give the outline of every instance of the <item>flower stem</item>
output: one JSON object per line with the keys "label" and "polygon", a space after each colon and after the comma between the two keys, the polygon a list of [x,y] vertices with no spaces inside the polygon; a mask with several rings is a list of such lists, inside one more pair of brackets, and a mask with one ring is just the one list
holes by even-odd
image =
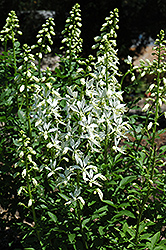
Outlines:
{"label": "flower stem", "polygon": [[[26,103],[26,116],[28,123],[28,135],[31,140],[32,138],[32,131],[30,117],[29,106],[29,102],[28,89],[27,91],[28,87],[28,80],[26,75],[25,82],[25,89]],[[27,69],[27,64],[26,66],[26,71]]]}
{"label": "flower stem", "polygon": [[31,206],[33,218],[35,225],[35,229],[37,237],[38,240],[42,248],[42,244],[40,234],[38,228],[36,214],[35,209],[33,203],[33,198],[31,190],[31,188],[30,184],[28,170],[29,172],[28,166],[27,153],[25,156],[26,174],[27,172],[26,176],[28,177],[26,178],[28,189],[28,191],[29,197],[32,202],[32,206]]}
{"label": "flower stem", "polygon": [[[158,69],[157,74],[157,80],[156,78],[157,83],[157,87],[155,104],[156,104],[155,114],[154,121],[154,125],[152,133],[151,148],[150,155],[149,153],[147,164],[148,164],[148,168],[150,175],[147,181],[150,179],[153,183],[154,171],[155,167],[156,151],[155,139],[157,127],[157,123],[159,116],[159,97],[160,79],[160,72],[159,72],[161,56],[161,48],[159,44],[158,58],[158,62],[157,69]],[[150,194],[151,190],[151,183],[148,182],[148,190],[146,196],[145,196],[139,211],[139,213],[137,221],[136,233],[135,238],[135,244],[136,250],[138,249],[139,237],[139,227],[144,209],[146,203]]]}
{"label": "flower stem", "polygon": [[78,210],[77,214],[79,223],[80,230],[82,237],[83,242],[86,250],[87,248],[88,250],[88,245],[86,239],[85,240],[85,236],[82,226],[82,221],[81,214],[81,210],[79,201],[77,201],[77,212]]}
{"label": "flower stem", "polygon": [[16,75],[17,70],[16,59],[15,45],[14,40],[15,40],[14,37],[14,33],[12,29],[12,38],[13,50],[14,64],[14,74]]}

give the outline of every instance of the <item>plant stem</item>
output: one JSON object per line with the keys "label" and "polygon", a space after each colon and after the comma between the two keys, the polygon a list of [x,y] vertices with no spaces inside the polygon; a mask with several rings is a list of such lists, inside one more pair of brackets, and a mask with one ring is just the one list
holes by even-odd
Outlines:
{"label": "plant stem", "polygon": [[148,191],[141,205],[141,206],[137,220],[136,232],[135,239],[135,245],[136,249],[135,250],[139,249],[136,247],[138,247],[139,239],[139,228],[142,217],[142,216],[144,209],[146,203],[150,194],[150,190],[151,188],[149,183]]}
{"label": "plant stem", "polygon": [[[30,114],[29,109],[29,101],[27,87],[28,89],[28,82],[27,77],[26,75],[25,84],[25,89],[26,103],[26,116],[28,123],[28,135],[31,140],[32,138],[32,131],[30,117],[30,116],[29,112]],[[27,64],[26,66],[26,72],[27,70]]]}
{"label": "plant stem", "polygon": [[88,249],[88,245],[86,240],[85,237],[84,232],[82,226],[81,211],[80,205],[78,200],[77,202],[77,211],[79,212],[77,212],[79,224],[80,230],[82,236],[83,242],[85,246],[85,249]]}
{"label": "plant stem", "polygon": [[108,134],[108,125],[106,121],[106,127],[105,132],[106,134],[105,139],[104,152],[104,158],[106,166],[108,162],[108,151],[107,153],[108,149],[108,143],[109,139]]}
{"label": "plant stem", "polygon": [[[145,135],[145,131],[147,130],[144,129],[139,140],[137,140],[137,145],[135,151],[137,152],[142,140],[144,135]],[[152,110],[154,103],[153,103],[150,108],[146,117],[145,124],[145,129],[147,127],[150,115],[150,111]],[[135,145],[134,143],[133,148]]]}
{"label": "plant stem", "polygon": [[[5,58],[6,70],[7,68],[7,60],[8,56],[7,49],[7,40],[5,40],[4,45],[4,54]],[[8,74],[5,69],[5,87],[7,88],[8,87],[8,83],[7,78],[8,78]]]}
{"label": "plant stem", "polygon": [[15,45],[14,41],[15,41],[14,37],[14,33],[12,29],[12,38],[13,50],[14,64],[14,74],[16,75],[17,70],[16,59]]}
{"label": "plant stem", "polygon": [[39,57],[38,66],[38,73],[40,79],[41,76],[41,59]]}
{"label": "plant stem", "polygon": [[[154,121],[154,125],[152,134],[151,149],[148,159],[147,164],[148,162],[148,167],[150,173],[150,169],[151,167],[150,180],[153,181],[154,172],[156,155],[155,136],[156,135],[157,123],[159,116],[159,95],[160,79],[160,75],[159,70],[160,66],[161,54],[160,56],[161,51],[161,47],[159,46],[158,60],[158,64],[157,69],[158,69],[157,74],[157,80],[156,78],[157,84],[156,99],[155,101],[156,105]],[[136,250],[138,249],[139,237],[139,227],[144,209],[146,203],[150,194],[151,188],[151,183],[148,183],[148,190],[146,195],[144,199],[140,208],[140,209],[137,221],[136,234],[135,236]]]}
{"label": "plant stem", "polygon": [[[108,123],[106,120],[105,136],[106,134],[105,139],[104,153],[105,163],[105,174],[108,174],[108,170],[107,166],[108,162],[108,144],[109,140],[108,129]],[[106,71],[106,90],[108,91],[109,80],[108,79],[108,64],[107,49],[107,44],[105,45],[106,49],[105,53],[106,55],[105,61]],[[106,101],[108,106],[108,99]]]}
{"label": "plant stem", "polygon": [[27,154],[25,156],[26,174],[27,178],[26,177],[27,182],[28,190],[29,197],[32,202],[32,207],[31,205],[33,218],[35,225],[35,229],[38,241],[39,241],[41,246],[42,246],[42,244],[40,234],[38,230],[37,221],[35,210],[33,203],[33,199],[32,195],[31,188],[29,180],[29,176],[28,171],[29,171],[28,167]]}
{"label": "plant stem", "polygon": [[[38,226],[35,210],[33,203],[33,199],[32,195],[31,188],[29,180],[29,173],[28,175],[29,170],[28,168],[27,153],[25,156],[26,171],[27,175],[27,181],[29,197],[32,202],[32,206],[31,207],[32,209],[33,219],[35,223],[35,228],[37,237],[39,242],[42,248],[42,244],[40,234],[38,230]],[[25,88],[26,104],[26,118],[28,122],[28,135],[31,140],[32,138],[32,131],[29,110],[29,98],[27,89],[28,87],[28,80],[26,75],[25,82]],[[27,72],[27,68],[28,68],[26,64],[26,70]]]}

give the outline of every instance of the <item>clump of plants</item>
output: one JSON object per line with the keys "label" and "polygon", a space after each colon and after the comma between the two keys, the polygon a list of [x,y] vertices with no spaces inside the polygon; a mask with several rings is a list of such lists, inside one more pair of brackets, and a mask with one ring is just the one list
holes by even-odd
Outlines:
{"label": "clump of plants", "polygon": [[[131,59],[126,62],[131,65],[128,71],[123,77],[119,70],[118,52],[116,43],[118,24],[118,10],[111,11],[101,28],[100,33],[95,39],[95,44],[92,48],[96,50],[96,59],[91,55],[87,58],[82,58],[81,19],[81,11],[78,3],[72,9],[68,18],[63,32],[62,49],[59,66],[52,72],[49,68],[41,70],[42,59],[44,55],[51,52],[52,38],[54,34],[54,20],[49,18],[38,33],[36,45],[30,47],[25,43],[22,47],[18,41],[19,27],[18,20],[14,12],[9,13],[6,24],[1,32],[0,38],[4,46],[4,50],[0,56],[1,62],[0,129],[1,138],[0,151],[2,158],[0,165],[1,185],[0,205],[8,211],[6,220],[1,220],[2,224],[1,228],[2,236],[6,235],[6,226],[13,232],[6,242],[8,246],[27,249],[80,249],[148,249],[153,250],[166,249],[166,241],[164,237],[165,211],[165,145],[157,148],[156,139],[163,130],[159,130],[158,123],[161,115],[161,106],[165,101],[165,78],[161,77],[165,71],[165,64],[163,60],[165,43],[163,30],[158,36],[154,50],[158,59],[148,65],[143,62],[140,67],[133,67]],[[127,107],[123,100],[122,84],[125,76],[130,73],[134,81],[136,69],[142,77],[146,72],[156,76],[148,91],[152,93],[144,107],[142,116],[134,115],[129,115]],[[1,218],[7,212],[3,211]],[[8,218],[9,212],[11,219]]]}

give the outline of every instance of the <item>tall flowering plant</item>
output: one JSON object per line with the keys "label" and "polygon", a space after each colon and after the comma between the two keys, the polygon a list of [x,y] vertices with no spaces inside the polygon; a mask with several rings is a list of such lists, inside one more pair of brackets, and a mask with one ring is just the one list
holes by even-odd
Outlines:
{"label": "tall flowering plant", "polygon": [[[52,243],[53,239],[60,236],[65,239],[77,249],[80,243],[82,248],[89,249],[93,241],[92,230],[94,221],[93,216],[87,216],[88,207],[99,201],[99,211],[108,210],[106,205],[104,208],[100,207],[104,197],[106,187],[105,183],[109,181],[110,156],[114,157],[118,152],[123,153],[123,149],[119,145],[120,140],[126,137],[129,127],[128,123],[122,119],[126,108],[123,102],[121,87],[117,80],[120,76],[118,68],[119,61],[117,56],[116,41],[116,31],[118,27],[118,10],[116,9],[106,18],[101,30],[101,34],[94,39],[96,43],[92,48],[97,49],[96,60],[91,56],[87,59],[80,58],[79,54],[82,50],[82,40],[80,36],[81,19],[79,5],[75,4],[66,23],[63,42],[65,55],[61,60],[60,67],[56,69],[54,75],[49,69],[41,72],[40,67],[43,54],[51,51],[49,44],[52,45],[52,39],[54,22],[50,18],[42,27],[37,36],[38,40],[36,46],[23,45],[22,50],[20,64],[15,73],[16,92],[18,108],[16,114],[18,127],[17,134],[13,140],[15,147],[17,147],[14,168],[16,172],[15,177],[19,182],[21,178],[20,186],[18,190],[20,197],[25,197],[20,203],[24,208],[29,210],[34,222],[32,231],[35,230],[38,241],[42,249],[46,249],[44,245],[51,247],[57,245]],[[26,236],[30,238],[32,233],[30,228]],[[87,223],[91,223],[92,228],[88,231]],[[38,66],[35,65],[35,55],[38,59]],[[51,235],[55,233],[56,237]]]}
{"label": "tall flowering plant", "polygon": [[[131,74],[131,81],[137,81],[136,74],[141,78],[147,75],[153,75],[153,79],[146,91],[151,94],[145,99],[144,97],[144,104],[141,111],[141,115],[131,115],[130,119],[130,123],[132,127],[131,134],[134,139],[134,142],[129,144],[127,151],[126,157],[124,157],[124,163],[127,167],[133,166],[132,172],[135,176],[134,182],[132,184],[127,198],[129,202],[133,207],[132,209],[135,213],[135,224],[130,224],[126,222],[123,228],[123,238],[126,242],[127,248],[138,249],[165,249],[165,240],[162,236],[161,224],[155,225],[153,230],[152,228],[155,223],[162,214],[163,205],[165,202],[165,189],[163,185],[165,182],[165,144],[160,146],[157,142],[159,136],[164,132],[161,128],[165,122],[164,118],[165,113],[162,109],[165,102],[165,44],[166,44],[164,31],[161,29],[154,44],[153,53],[156,56],[153,62],[141,60],[140,62],[140,66],[132,66],[132,59],[130,56],[126,61],[130,66],[130,68],[122,78],[122,83],[126,75]],[[129,180],[132,176],[128,176]],[[157,211],[157,214],[152,211]],[[130,236],[127,235],[129,232]]]}
{"label": "tall flowering plant", "polygon": [[[67,93],[65,97],[61,97],[58,91],[52,87],[48,90],[47,86],[44,90],[40,90],[35,95],[35,110],[37,110],[36,117],[36,126],[39,130],[41,135],[47,142],[46,146],[52,157],[50,162],[56,162],[54,165],[50,164],[48,176],[57,175],[57,185],[60,186],[63,184],[68,185],[72,184],[73,190],[72,194],[77,194],[76,189],[81,191],[81,183],[88,183],[91,187],[93,183],[99,187],[95,190],[99,193],[101,200],[103,195],[101,189],[99,189],[100,185],[97,180],[99,178],[105,181],[105,176],[98,172],[95,162],[92,162],[92,157],[94,152],[100,153],[103,151],[106,164],[107,160],[108,146],[110,145],[113,149],[121,151],[121,147],[118,147],[119,142],[125,135],[128,129],[128,123],[123,121],[122,117],[125,111],[125,105],[121,103],[122,99],[122,93],[116,77],[119,76],[118,69],[118,60],[115,49],[116,43],[115,41],[116,35],[114,27],[117,27],[118,17],[116,8],[115,11],[110,13],[110,17],[106,19],[106,22],[101,29],[102,33],[101,36],[96,38],[99,46],[98,58],[94,67],[94,71],[90,73],[87,79],[81,78],[80,82],[84,91],[79,91],[75,85],[67,87]],[[60,103],[63,100],[65,104],[64,108],[61,108]],[[40,94],[44,92],[48,93],[46,95]],[[83,198],[78,198],[83,202]],[[73,185],[74,178],[76,183]],[[50,167],[53,166],[54,170]]]}
{"label": "tall flowering plant", "polygon": [[9,56],[7,51],[8,41],[11,41],[12,43],[12,47],[13,51],[9,51],[13,53],[13,62],[12,64],[14,69],[14,73],[16,73],[17,66],[16,57],[17,51],[19,47],[19,43],[17,37],[18,35],[22,35],[22,33],[19,28],[20,28],[19,23],[19,21],[16,15],[15,11],[12,10],[8,15],[7,20],[6,18],[6,23],[5,25],[0,33],[0,39],[4,47],[4,56],[8,57]]}
{"label": "tall flowering plant", "polygon": [[105,146],[105,153],[104,151],[106,162],[107,160],[107,154],[106,150],[108,149],[108,140],[113,136],[114,145],[112,145],[112,148],[120,151],[121,149],[118,145],[120,141],[125,135],[128,129],[129,124],[128,126],[127,122],[123,122],[122,118],[125,111],[125,104],[123,104],[123,99],[122,94],[121,87],[117,79],[120,76],[118,67],[119,61],[117,56],[116,41],[117,34],[116,33],[116,29],[118,29],[118,10],[115,8],[114,12],[110,12],[110,17],[105,18],[106,22],[102,26],[101,31],[101,35],[96,37],[95,40],[97,43],[92,48],[99,48],[97,55],[97,60],[94,73],[89,75],[93,76],[87,83],[87,94],[92,97],[91,101],[96,108],[94,113],[97,115],[97,119],[101,118],[100,119],[103,127],[102,130],[105,134],[104,136]]}

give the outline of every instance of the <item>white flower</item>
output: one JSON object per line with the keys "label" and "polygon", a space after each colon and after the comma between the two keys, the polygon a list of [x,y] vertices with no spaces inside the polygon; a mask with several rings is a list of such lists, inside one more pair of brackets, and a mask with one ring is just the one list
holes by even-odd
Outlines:
{"label": "white flower", "polygon": [[162,101],[160,97],[158,101],[159,101],[159,105],[161,108],[162,104]]}
{"label": "white flower", "polygon": [[29,199],[28,203],[28,207],[32,206],[32,199]]}
{"label": "white flower", "polygon": [[50,82],[46,82],[47,87],[50,89],[52,88],[52,84]]}
{"label": "white flower", "polygon": [[163,77],[163,82],[166,87],[166,78]]}
{"label": "white flower", "polygon": [[98,193],[100,200],[103,200],[103,193],[100,188],[96,188],[94,192],[94,194]]}
{"label": "white flower", "polygon": [[25,88],[25,85],[22,85],[20,88],[20,92],[23,92]]}
{"label": "white flower", "polygon": [[21,186],[18,191],[18,195],[20,195],[22,191],[23,190],[24,190],[26,189],[22,186]]}
{"label": "white flower", "polygon": [[103,38],[103,40],[107,40],[107,35],[104,35]]}
{"label": "white flower", "polygon": [[25,178],[26,174],[26,170],[25,168],[22,172],[22,177]]}
{"label": "white flower", "polygon": [[[49,149],[53,147],[53,145],[50,141],[47,145],[47,149],[48,147]],[[46,139],[47,139],[47,138],[46,137]]]}
{"label": "white flower", "polygon": [[38,79],[37,77],[33,75],[32,77],[32,81],[33,80],[38,83],[39,83],[40,79],[39,81],[39,77]]}
{"label": "white flower", "polygon": [[42,43],[42,38],[40,38],[37,42],[38,44]]}
{"label": "white flower", "polygon": [[35,127],[39,126],[42,122],[42,120],[40,119],[36,121],[38,122],[35,123]]}
{"label": "white flower", "polygon": [[135,79],[135,75],[133,74],[131,78],[132,83]]}
{"label": "white flower", "polygon": [[85,85],[85,78],[81,78],[80,81],[82,85]]}
{"label": "white flower", "polygon": [[146,112],[148,109],[150,105],[148,102],[142,109],[143,112]]}
{"label": "white flower", "polygon": [[33,185],[36,186],[38,185],[36,184],[38,184],[36,179],[34,178],[32,178]]}
{"label": "white flower", "polygon": [[24,152],[22,150],[19,154],[19,156],[21,159],[24,155]]}
{"label": "white flower", "polygon": [[39,59],[42,59],[42,53],[40,52],[38,56],[39,56]]}
{"label": "white flower", "polygon": [[127,59],[129,64],[133,63],[132,62],[132,57],[128,55],[128,58]]}
{"label": "white flower", "polygon": [[152,128],[153,124],[154,123],[150,122],[147,127],[148,131],[149,130]]}
{"label": "white flower", "polygon": [[149,88],[149,92],[152,91],[152,90],[155,86],[154,82],[153,84],[151,84]]}
{"label": "white flower", "polygon": [[92,187],[93,184],[98,186],[101,187],[101,184],[96,180],[99,178],[101,178],[104,182],[106,179],[107,178],[100,173],[94,175],[94,172],[92,168],[91,168],[89,172],[86,172],[86,177],[84,179],[89,182],[90,187]]}
{"label": "white flower", "polygon": [[21,71],[23,67],[22,64],[20,67],[19,65],[18,71]]}
{"label": "white flower", "polygon": [[27,73],[27,77],[30,78],[31,77],[31,73],[28,69]]}
{"label": "white flower", "polygon": [[48,53],[51,53],[51,49],[47,44],[47,49]]}
{"label": "white flower", "polygon": [[32,161],[32,156],[33,155],[29,154],[28,153],[27,158],[31,163]]}
{"label": "white flower", "polygon": [[84,199],[80,196],[81,190],[81,189],[76,186],[76,188],[73,194],[71,191],[70,196],[73,198],[71,199],[67,202],[66,201],[65,205],[69,204],[78,200],[80,200],[80,201],[84,206],[85,202]]}
{"label": "white flower", "polygon": [[152,186],[153,184],[153,180],[150,179],[149,181]]}

